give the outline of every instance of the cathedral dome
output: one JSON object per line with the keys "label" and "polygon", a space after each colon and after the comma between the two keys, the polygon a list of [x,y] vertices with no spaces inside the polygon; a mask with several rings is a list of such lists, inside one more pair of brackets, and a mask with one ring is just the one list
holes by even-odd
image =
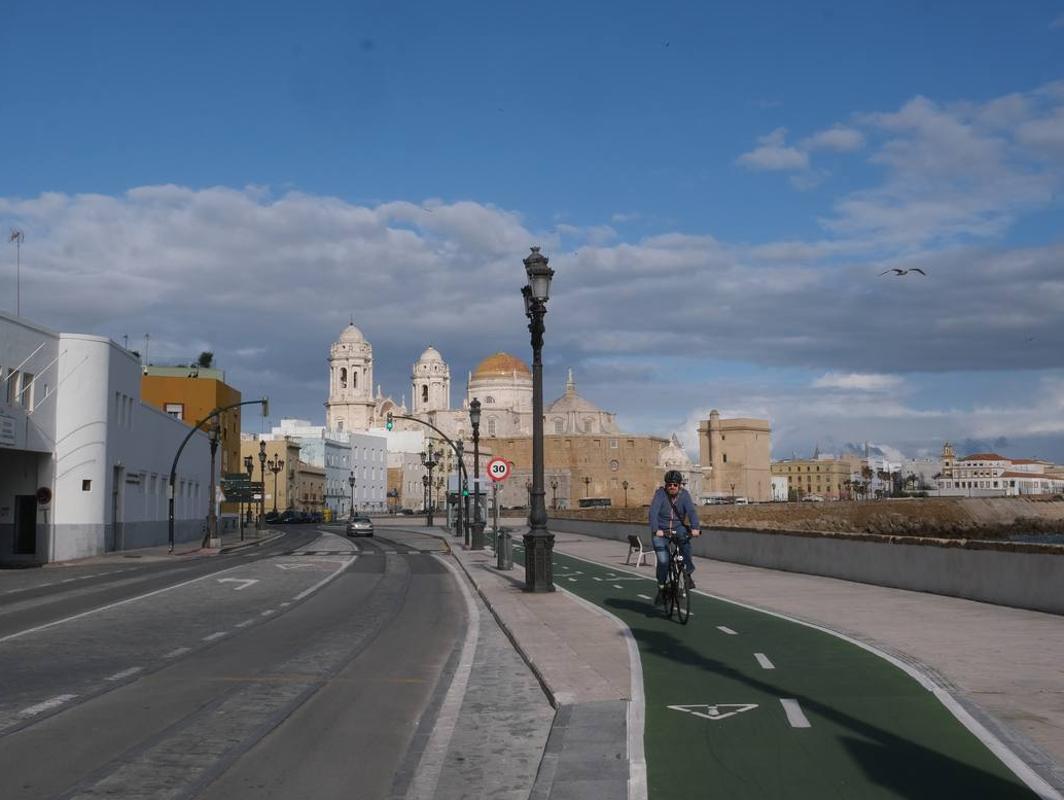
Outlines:
{"label": "cathedral dome", "polygon": [[419,363],[428,362],[443,362],[442,356],[438,350],[431,346],[429,346],[421,355],[418,360]]}
{"label": "cathedral dome", "polygon": [[360,329],[352,323],[347,326],[341,333],[339,338],[339,342],[346,343],[360,343],[366,341],[364,336]]}
{"label": "cathedral dome", "polygon": [[472,375],[472,381],[495,378],[511,378],[515,373],[520,377],[531,379],[531,373],[527,365],[516,357],[506,353],[498,352],[481,361]]}

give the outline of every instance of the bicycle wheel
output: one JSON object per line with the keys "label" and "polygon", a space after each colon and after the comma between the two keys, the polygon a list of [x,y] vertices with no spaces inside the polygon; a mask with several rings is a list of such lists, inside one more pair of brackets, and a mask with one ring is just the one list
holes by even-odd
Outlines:
{"label": "bicycle wheel", "polygon": [[678,619],[680,623],[686,625],[689,619],[690,613],[690,592],[686,587],[682,566],[682,562],[677,562],[676,589],[676,611]]}

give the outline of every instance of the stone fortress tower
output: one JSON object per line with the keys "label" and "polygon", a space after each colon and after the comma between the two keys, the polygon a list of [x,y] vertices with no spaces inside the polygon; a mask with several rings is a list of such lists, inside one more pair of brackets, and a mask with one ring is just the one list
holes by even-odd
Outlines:
{"label": "stone fortress tower", "polygon": [[703,485],[703,490],[714,497],[743,496],[756,501],[771,500],[771,476],[770,472],[771,428],[768,420],[748,418],[721,419],[719,411],[712,409],[708,420],[699,424],[700,463],[703,469],[708,468],[708,478]]}
{"label": "stone fortress tower", "polygon": [[326,428],[338,432],[368,430],[373,416],[375,402],[372,391],[373,381],[373,348],[359,329],[352,322],[342,331],[338,340],[331,345],[329,360],[330,384],[329,396],[326,404]]}
{"label": "stone fortress tower", "polygon": [[439,352],[430,345],[413,365],[411,379],[411,413],[418,414],[434,411],[450,410],[450,379],[449,368]]}

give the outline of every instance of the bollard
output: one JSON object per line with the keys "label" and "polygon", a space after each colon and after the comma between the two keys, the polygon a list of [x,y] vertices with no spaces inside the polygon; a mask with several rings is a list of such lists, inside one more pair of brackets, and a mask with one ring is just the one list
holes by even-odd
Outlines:
{"label": "bollard", "polygon": [[497,554],[497,568],[501,570],[511,570],[513,566],[512,537],[508,532],[500,532],[497,539],[496,556]]}

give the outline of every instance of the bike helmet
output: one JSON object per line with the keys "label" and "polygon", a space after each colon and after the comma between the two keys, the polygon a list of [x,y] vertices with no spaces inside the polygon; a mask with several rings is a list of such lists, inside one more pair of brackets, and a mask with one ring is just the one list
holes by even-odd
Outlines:
{"label": "bike helmet", "polygon": [[674,483],[681,485],[683,484],[683,476],[678,470],[670,470],[665,473],[664,480],[665,484]]}

